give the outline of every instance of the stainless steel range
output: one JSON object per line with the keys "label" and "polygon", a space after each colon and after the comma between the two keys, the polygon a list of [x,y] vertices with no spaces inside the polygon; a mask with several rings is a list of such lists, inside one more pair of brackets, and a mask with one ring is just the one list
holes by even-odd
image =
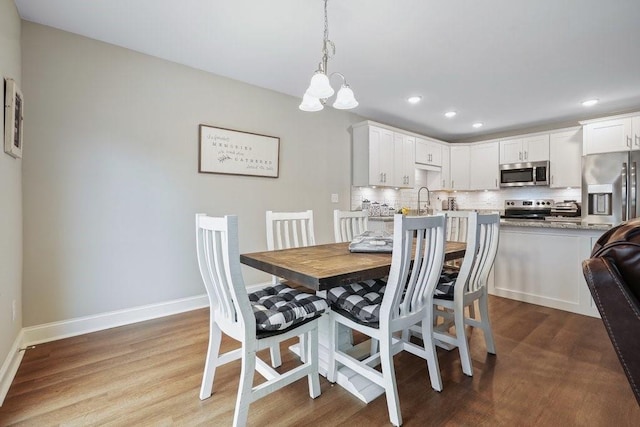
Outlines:
{"label": "stainless steel range", "polygon": [[530,200],[506,200],[503,218],[515,220],[545,220],[545,218],[551,215],[551,212],[554,207],[554,201],[551,199],[532,199]]}

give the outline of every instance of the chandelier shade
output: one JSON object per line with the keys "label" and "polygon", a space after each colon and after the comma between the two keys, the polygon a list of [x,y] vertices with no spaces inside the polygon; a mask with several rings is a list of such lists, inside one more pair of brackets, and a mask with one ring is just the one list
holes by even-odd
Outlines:
{"label": "chandelier shade", "polygon": [[319,98],[314,97],[309,95],[305,93],[302,101],[299,107],[300,110],[308,112],[313,112],[322,110],[324,107]]}
{"label": "chandelier shade", "polygon": [[299,106],[299,110],[311,112],[322,110],[328,99],[336,93],[330,83],[330,78],[335,75],[342,77],[342,85],[332,106],[337,109],[351,109],[357,107],[358,103],[355,98],[354,93],[347,83],[345,77],[340,73],[335,72],[328,74],[328,61],[335,53],[335,45],[328,37],[327,0],[324,0],[324,35],[323,42],[322,57],[317,70],[311,79],[309,86],[304,94],[303,99]]}

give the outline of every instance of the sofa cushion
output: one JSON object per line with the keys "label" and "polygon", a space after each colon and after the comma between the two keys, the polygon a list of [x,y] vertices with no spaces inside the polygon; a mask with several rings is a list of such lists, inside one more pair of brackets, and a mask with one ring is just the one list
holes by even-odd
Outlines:
{"label": "sofa cushion", "polygon": [[274,286],[270,286],[249,294],[249,298],[256,321],[256,329],[259,331],[278,331],[283,330],[317,316],[328,310],[328,304],[326,300],[318,296],[297,290],[283,284]]}

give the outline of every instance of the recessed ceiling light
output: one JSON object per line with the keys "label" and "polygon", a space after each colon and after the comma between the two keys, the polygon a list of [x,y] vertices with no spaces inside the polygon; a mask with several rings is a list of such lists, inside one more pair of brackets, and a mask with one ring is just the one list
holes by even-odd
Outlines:
{"label": "recessed ceiling light", "polygon": [[449,111],[445,113],[445,117],[450,118],[452,118],[456,116],[457,114],[457,112],[455,111]]}
{"label": "recessed ceiling light", "polygon": [[598,99],[592,99],[584,101],[582,103],[583,106],[588,107],[592,106],[598,103]]}
{"label": "recessed ceiling light", "polygon": [[475,128],[479,128],[483,126],[483,123],[481,122],[476,122],[475,124],[474,122],[472,126]]}
{"label": "recessed ceiling light", "polygon": [[422,96],[413,96],[411,97],[410,97],[406,100],[411,104],[415,104],[419,103],[422,99]]}

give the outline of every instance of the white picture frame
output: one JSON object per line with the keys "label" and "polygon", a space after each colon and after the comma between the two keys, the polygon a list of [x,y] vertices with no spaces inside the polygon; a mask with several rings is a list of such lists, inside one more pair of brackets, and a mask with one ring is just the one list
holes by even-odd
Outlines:
{"label": "white picture frame", "polygon": [[208,173],[279,178],[279,147],[280,139],[276,137],[199,124],[199,173]]}
{"label": "white picture frame", "polygon": [[22,158],[23,140],[23,127],[24,99],[22,93],[15,80],[8,78],[4,80],[5,94],[5,100],[4,104],[5,108],[4,121],[4,149],[6,153],[15,158]]}

